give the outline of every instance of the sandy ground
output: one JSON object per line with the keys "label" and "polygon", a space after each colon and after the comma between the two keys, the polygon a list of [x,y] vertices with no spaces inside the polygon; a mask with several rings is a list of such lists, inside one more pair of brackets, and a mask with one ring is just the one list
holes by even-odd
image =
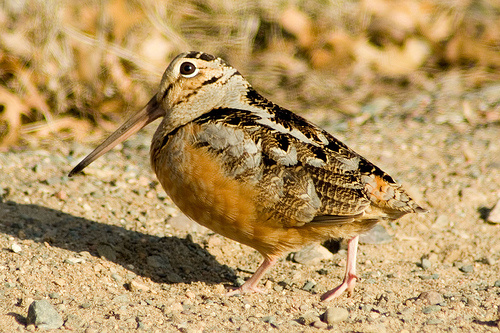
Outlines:
{"label": "sandy ground", "polygon": [[[212,233],[183,217],[165,194],[149,167],[148,148],[154,125],[92,164],[84,174],[69,179],[66,174],[95,144],[90,138],[86,145],[53,141],[0,154],[0,332],[39,330],[26,323],[28,307],[34,299],[47,299],[66,322],[59,330],[98,332],[137,330],[149,332],[221,332],[242,331],[309,332],[327,329],[344,332],[498,332],[498,312],[500,301],[500,225],[486,223],[485,216],[500,198],[500,126],[494,115],[500,111],[500,84],[467,91],[449,89],[449,85],[438,85],[433,93],[409,92],[397,98],[390,95],[376,98],[361,115],[348,120],[333,112],[306,112],[302,114],[321,125],[404,184],[419,202],[431,211],[425,215],[409,215],[394,223],[381,225],[393,236],[389,243],[360,245],[358,261],[359,281],[352,297],[343,296],[331,302],[320,302],[319,294],[340,284],[344,273],[346,256],[343,250],[333,255],[333,259],[304,265],[283,258],[263,280],[268,293],[229,297],[223,296],[227,287],[248,278],[262,260],[256,251]],[[347,309],[349,317],[341,322],[325,324],[317,317],[332,307]]]}

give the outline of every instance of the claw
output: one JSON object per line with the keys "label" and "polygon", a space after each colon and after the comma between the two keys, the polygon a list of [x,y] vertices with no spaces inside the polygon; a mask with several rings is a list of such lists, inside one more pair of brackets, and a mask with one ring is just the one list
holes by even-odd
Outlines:
{"label": "claw", "polygon": [[266,271],[276,263],[277,259],[270,259],[266,258],[256,271],[251,278],[247,280],[244,284],[237,288],[233,290],[226,293],[226,296],[232,296],[247,293],[264,293],[267,291],[256,286]]}

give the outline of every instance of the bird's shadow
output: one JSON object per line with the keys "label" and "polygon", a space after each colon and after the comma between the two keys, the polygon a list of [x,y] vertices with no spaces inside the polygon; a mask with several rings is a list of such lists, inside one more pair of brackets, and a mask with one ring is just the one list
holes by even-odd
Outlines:
{"label": "bird's shadow", "polygon": [[51,246],[66,249],[77,253],[85,251],[96,257],[103,257],[122,266],[138,275],[146,277],[157,283],[187,283],[199,281],[211,284],[234,281],[236,277],[233,270],[226,265],[222,265],[208,252],[189,238],[167,237],[159,237],[125,229],[118,226],[103,224],[38,205],[9,202],[0,202],[0,232],[24,239],[31,239],[38,242],[48,242]]}

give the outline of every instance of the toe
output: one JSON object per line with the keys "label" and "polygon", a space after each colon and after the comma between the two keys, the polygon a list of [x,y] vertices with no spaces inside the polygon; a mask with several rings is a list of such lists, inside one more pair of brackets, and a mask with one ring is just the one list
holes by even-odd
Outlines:
{"label": "toe", "polygon": [[224,295],[228,296],[232,296],[244,294],[253,293],[263,293],[267,292],[263,289],[256,287],[250,287],[243,285],[242,286],[237,288],[235,287],[230,287],[231,290]]}
{"label": "toe", "polygon": [[343,282],[345,283],[343,283],[337,287],[325,293],[321,296],[321,300],[324,301],[329,301],[334,299],[340,296],[347,288],[347,283]]}

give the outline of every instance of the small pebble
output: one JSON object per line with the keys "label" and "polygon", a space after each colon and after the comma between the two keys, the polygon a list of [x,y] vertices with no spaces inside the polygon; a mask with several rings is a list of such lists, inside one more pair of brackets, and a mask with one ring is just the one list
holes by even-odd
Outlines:
{"label": "small pebble", "polygon": [[273,285],[272,281],[268,280],[264,283],[264,288],[267,289],[271,289]]}
{"label": "small pebble", "polygon": [[311,311],[299,317],[298,322],[302,324],[303,325],[308,326],[315,322],[316,321],[320,320],[319,316],[313,311]]}
{"label": "small pebble", "polygon": [[117,282],[119,282],[123,280],[122,276],[121,276],[118,274],[117,273],[113,273],[112,275],[111,273],[111,278],[112,278]]}
{"label": "small pebble", "polygon": [[234,284],[237,288],[238,287],[242,286],[245,282],[245,280],[241,277],[237,277],[235,281],[234,280]]}
{"label": "small pebble", "polygon": [[27,325],[33,324],[37,327],[44,330],[53,329],[57,329],[63,325],[63,319],[50,303],[46,299],[33,301],[30,305],[28,310],[27,321]]}
{"label": "small pebble", "polygon": [[81,303],[81,308],[86,309],[90,308],[92,305],[90,302],[86,302],[82,304]]}
{"label": "small pebble", "polygon": [[[500,280],[496,280],[494,283],[494,287],[500,287]],[[500,310],[500,307],[499,308]]]}
{"label": "small pebble", "polygon": [[117,257],[117,253],[116,252],[112,247],[108,245],[103,244],[98,246],[97,247],[97,251],[99,255],[101,258],[105,258],[111,261],[116,261]]}
{"label": "small pebble", "polygon": [[171,269],[172,268],[170,262],[167,257],[157,255],[153,255],[148,257],[147,257],[146,261],[149,267],[160,269],[159,268],[167,269]]}
{"label": "small pebble", "polygon": [[473,265],[467,264],[469,265],[464,265],[459,268],[460,271],[464,273],[470,273],[474,271],[474,269]]}
{"label": "small pebble", "polygon": [[321,321],[322,320],[318,320],[312,323],[313,328],[314,327],[320,329],[326,329],[328,326],[328,324]]}
{"label": "small pebble", "polygon": [[79,263],[82,263],[86,261],[82,258],[75,258],[71,257],[73,258],[68,258],[64,260],[64,263],[72,265]]}
{"label": "small pebble", "polygon": [[435,273],[431,275],[419,275],[419,276],[422,280],[437,279],[439,278],[439,274],[437,273]]}
{"label": "small pebble", "polygon": [[53,195],[57,198],[61,200],[66,200],[68,197],[67,193],[64,191],[62,190],[57,192]]}
{"label": "small pebble", "polygon": [[5,288],[12,288],[16,286],[16,284],[11,282],[5,282],[4,285]]}
{"label": "small pebble", "polygon": [[20,253],[22,250],[21,246],[19,244],[15,243],[13,243],[10,248],[12,251],[12,252],[16,253]]}
{"label": "small pebble", "polygon": [[113,298],[113,302],[118,303],[125,303],[129,302],[129,296],[126,294],[120,294],[122,295],[118,295]]}
{"label": "small pebble", "polygon": [[292,257],[294,262],[299,263],[305,265],[309,265],[316,264],[323,260],[331,260],[334,255],[324,247],[318,244],[312,244],[303,248],[299,251],[294,253]]}
{"label": "small pebble", "polygon": [[268,323],[275,328],[279,327],[276,321],[276,317],[271,315],[272,316],[266,316],[260,319],[264,322]]}
{"label": "small pebble", "polygon": [[129,286],[131,291],[148,291],[150,288],[147,286],[137,281],[134,280],[130,282]]}
{"label": "small pebble", "polygon": [[429,305],[431,306],[424,307],[422,310],[423,313],[425,314],[429,314],[435,312],[437,312],[441,310],[441,307],[438,305]]}
{"label": "small pebble", "polygon": [[314,287],[315,287],[316,283],[315,281],[307,280],[303,287],[301,288],[305,291],[311,292]]}
{"label": "small pebble", "polygon": [[305,312],[311,309],[311,306],[309,304],[305,303],[303,304],[301,304],[299,308],[301,310],[299,311]]}
{"label": "small pebble", "polygon": [[[167,280],[172,283],[181,283],[183,282],[183,278],[174,272],[167,272],[166,277]],[[242,285],[238,285],[236,286],[240,286]]]}
{"label": "small pebble", "polygon": [[479,303],[477,299],[470,297],[468,297],[467,300],[467,305],[474,307],[480,306],[479,305]]}
{"label": "small pebble", "polygon": [[61,278],[55,278],[53,281],[53,283],[59,286],[61,286],[61,287],[66,285],[67,281]]}
{"label": "small pebble", "polygon": [[347,309],[336,307],[329,307],[322,316],[323,321],[327,323],[328,325],[332,325],[336,323],[345,321],[349,318],[349,313]]}
{"label": "small pebble", "polygon": [[65,319],[64,327],[68,329],[68,330],[77,331],[78,331],[77,328],[81,328],[86,325],[86,321],[80,317],[77,317],[79,316],[73,314],[69,314],[67,317],[66,321]]}
{"label": "small pebble", "polygon": [[443,298],[442,295],[435,291],[424,291],[426,292],[422,292],[418,297],[418,299],[424,300],[430,305],[435,305],[443,302]]}
{"label": "small pebble", "polygon": [[362,304],[360,307],[360,309],[366,312],[370,312],[373,308],[374,307],[370,304]]}
{"label": "small pebble", "polygon": [[282,286],[278,284],[277,284],[273,286],[274,291],[279,292],[281,292],[283,290],[283,286]]}
{"label": "small pebble", "polygon": [[487,221],[491,223],[500,224],[500,199],[489,213],[488,216]]}
{"label": "small pebble", "polygon": [[432,264],[431,265],[431,261],[427,258],[422,258],[420,264],[423,269],[425,269],[425,270],[430,268]]}
{"label": "small pebble", "polygon": [[49,297],[52,299],[58,299],[60,298],[60,294],[56,292],[51,292],[50,294],[49,292]]}
{"label": "small pebble", "polygon": [[425,323],[428,325],[435,325],[443,323],[443,320],[436,318],[432,318],[430,319]]}
{"label": "small pebble", "polygon": [[377,224],[376,226],[366,233],[359,236],[359,243],[362,244],[379,244],[391,242],[392,238],[381,224]]}

